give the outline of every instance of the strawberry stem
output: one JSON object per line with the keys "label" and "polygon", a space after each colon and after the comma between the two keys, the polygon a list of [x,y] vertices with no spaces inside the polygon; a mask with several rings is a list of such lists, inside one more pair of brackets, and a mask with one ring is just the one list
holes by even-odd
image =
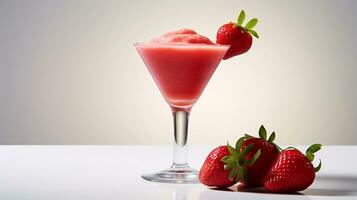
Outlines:
{"label": "strawberry stem", "polygon": [[[315,156],[314,157],[314,153],[315,153],[320,150],[322,145],[320,144],[314,144],[309,147],[308,147],[306,151],[306,155],[307,159],[311,162],[313,161]],[[317,167],[314,168],[315,172],[318,172],[321,168],[321,159]]]}
{"label": "strawberry stem", "polygon": [[242,31],[245,31],[249,33],[254,36],[254,37],[259,38],[259,36],[257,32],[252,29],[256,26],[257,22],[258,24],[258,19],[256,18],[251,19],[244,27],[243,24],[243,23],[246,18],[246,14],[244,10],[242,10],[238,16],[237,21],[234,25],[234,27],[238,27],[241,28]]}
{"label": "strawberry stem", "polygon": [[232,147],[227,141],[227,146],[229,153],[229,155],[223,156],[221,160],[224,164],[224,168],[225,170],[229,170],[229,174],[228,178],[231,180],[237,180],[237,182],[240,180],[246,180],[245,177],[247,177],[247,171],[246,167],[249,165],[253,164],[259,157],[261,153],[261,152],[260,148],[254,155],[252,159],[246,160],[245,157],[249,152],[253,150],[254,144],[249,145],[243,149],[241,150],[242,143],[244,142],[247,137],[243,135],[243,137],[239,139],[236,143],[236,148]]}

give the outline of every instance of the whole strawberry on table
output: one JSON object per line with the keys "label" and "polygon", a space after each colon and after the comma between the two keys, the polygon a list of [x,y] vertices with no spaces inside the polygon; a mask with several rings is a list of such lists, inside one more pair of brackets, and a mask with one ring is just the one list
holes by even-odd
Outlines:
{"label": "whole strawberry on table", "polygon": [[264,186],[265,190],[269,192],[282,193],[287,193],[304,190],[310,186],[313,182],[315,178],[315,173],[319,171],[321,167],[321,160],[317,167],[314,167],[312,163],[311,163],[314,159],[314,153],[321,149],[321,144],[314,144],[309,147],[306,151],[305,155],[297,149],[293,147],[290,147],[282,151],[271,167],[266,176],[264,180]]}
{"label": "whole strawberry on table", "polygon": [[313,182],[315,178],[315,174],[321,167],[321,160],[317,168],[311,163],[314,159],[314,153],[321,149],[321,144],[315,144],[310,146],[306,151],[305,155],[295,148],[291,147],[283,150],[273,142],[276,135],[274,131],[269,137],[263,125],[259,130],[259,137],[254,137],[247,134],[236,141],[235,148],[228,144],[223,146],[219,146],[210,152],[203,164],[200,171],[199,176],[201,183],[211,187],[229,187],[239,182],[246,187],[264,187],[265,191],[276,193],[291,193],[303,190],[309,187]]}
{"label": "whole strawberry on table", "polygon": [[256,162],[251,164],[247,166],[247,174],[249,174],[249,178],[242,180],[242,184],[243,182],[246,187],[262,187],[264,184],[264,178],[270,169],[271,166],[276,159],[279,155],[280,149],[274,142],[275,138],[275,132],[272,132],[268,139],[267,136],[267,132],[264,126],[261,126],[258,133],[259,137],[254,137],[245,133],[244,140],[241,150],[248,147],[253,145],[251,152],[246,155],[247,159],[251,158],[256,151],[260,150],[261,152],[260,158],[256,160]]}

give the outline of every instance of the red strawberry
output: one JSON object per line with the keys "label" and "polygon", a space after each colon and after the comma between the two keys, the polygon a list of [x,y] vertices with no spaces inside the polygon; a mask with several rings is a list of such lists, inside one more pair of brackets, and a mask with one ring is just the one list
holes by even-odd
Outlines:
{"label": "red strawberry", "polygon": [[245,137],[246,138],[242,145],[241,149],[246,148],[251,148],[252,150],[246,155],[245,159],[251,159],[260,148],[261,153],[260,157],[256,160],[254,164],[247,166],[247,179],[242,181],[247,187],[262,187],[264,183],[264,179],[271,166],[278,156],[279,154],[279,150],[277,146],[273,142],[275,138],[275,131],[271,135],[267,141],[267,134],[266,130],[262,124],[259,130],[259,134],[260,138],[253,137],[247,134]]}
{"label": "red strawberry", "polygon": [[235,56],[242,54],[248,51],[252,44],[252,35],[257,38],[259,38],[258,34],[253,30],[254,27],[257,23],[259,19],[255,18],[251,19],[244,27],[242,25],[245,19],[245,13],[242,9],[238,18],[237,23],[230,22],[220,27],[217,32],[216,38],[216,42],[220,44],[226,45],[230,45],[230,47],[223,59],[228,59]]}
{"label": "red strawberry", "polygon": [[250,152],[246,150],[241,154],[239,151],[241,143],[237,143],[235,148],[234,148],[228,144],[225,146],[220,146],[211,151],[207,157],[201,168],[199,175],[200,182],[208,186],[221,187],[228,187],[234,185],[238,180],[242,178],[243,173],[246,169],[247,163],[254,163],[255,159],[259,157],[259,155],[255,155],[253,159],[245,161],[243,156]]}
{"label": "red strawberry", "polygon": [[208,186],[227,187],[228,187],[235,184],[235,180],[229,180],[228,177],[230,172],[229,171],[224,169],[224,163],[220,160],[225,156],[230,155],[227,146],[219,146],[210,152],[205,161],[200,171],[199,176],[200,182]]}
{"label": "red strawberry", "polygon": [[318,151],[321,147],[321,144],[314,144],[309,147],[306,151],[306,156],[298,150],[294,148],[290,148],[283,150],[274,163],[271,168],[267,175],[265,180],[264,185],[265,190],[269,192],[280,193],[289,193],[304,190],[310,186],[313,182],[315,177],[315,173],[321,168],[321,160],[319,164],[315,169],[311,162],[313,161],[314,157],[314,153]]}

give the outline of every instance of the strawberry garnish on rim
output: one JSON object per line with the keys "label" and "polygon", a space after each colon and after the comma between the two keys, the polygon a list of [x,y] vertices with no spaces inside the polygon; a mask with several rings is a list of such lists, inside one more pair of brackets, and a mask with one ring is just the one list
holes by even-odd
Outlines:
{"label": "strawberry garnish on rim", "polygon": [[216,40],[218,44],[226,45],[230,45],[230,47],[223,59],[227,59],[241,54],[247,52],[250,48],[252,44],[252,35],[257,38],[259,38],[258,33],[253,29],[258,22],[258,18],[254,18],[247,22],[246,26],[243,26],[246,16],[246,15],[243,9],[239,15],[236,23],[230,22],[220,27],[217,32]]}

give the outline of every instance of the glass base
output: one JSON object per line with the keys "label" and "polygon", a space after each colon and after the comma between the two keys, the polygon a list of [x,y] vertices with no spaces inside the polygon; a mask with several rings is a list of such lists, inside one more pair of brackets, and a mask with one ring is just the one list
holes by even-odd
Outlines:
{"label": "glass base", "polygon": [[187,165],[183,167],[182,166],[178,167],[174,165],[170,168],[164,170],[157,173],[151,174],[146,174],[142,175],[142,178],[149,181],[167,183],[199,183],[198,175],[198,171],[189,167]]}

